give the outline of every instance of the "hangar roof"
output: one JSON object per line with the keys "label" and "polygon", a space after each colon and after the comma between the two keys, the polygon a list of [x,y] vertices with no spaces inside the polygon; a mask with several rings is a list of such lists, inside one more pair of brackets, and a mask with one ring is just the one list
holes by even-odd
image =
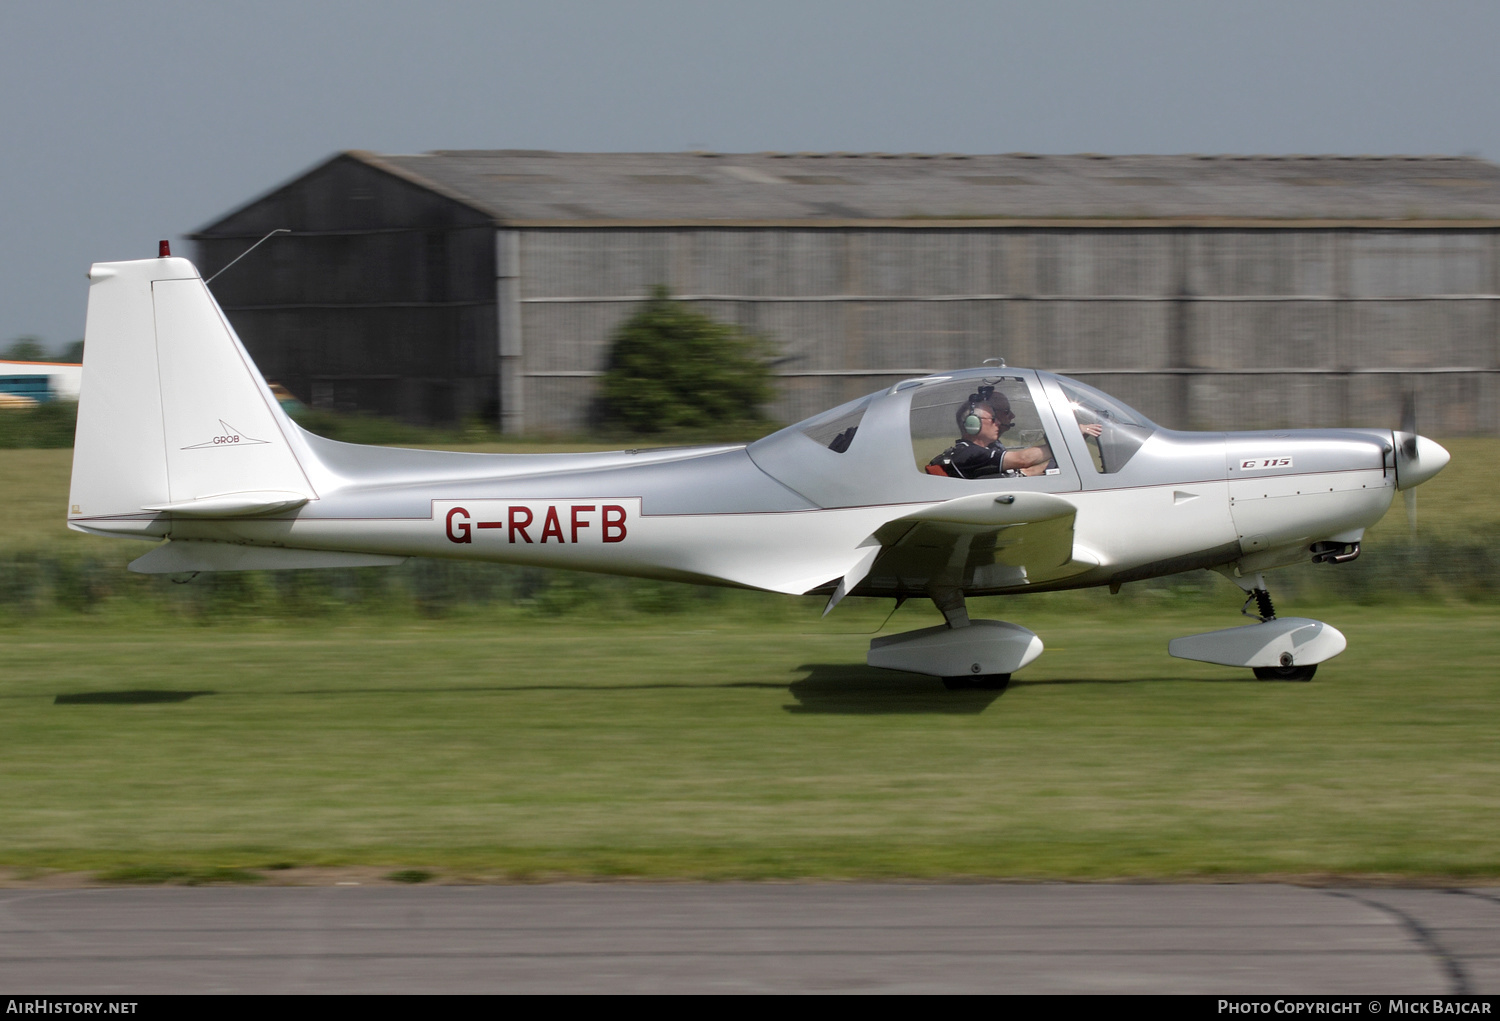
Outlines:
{"label": "hangar roof", "polygon": [[1206,155],[779,153],[574,153],[527,150],[441,150],[415,155],[384,155],[361,151],[340,154],[432,190],[507,224],[549,226],[705,223],[825,226],[948,222],[955,226],[984,223],[1107,221],[1123,226],[1136,223],[1270,221],[1388,222],[1392,226],[1455,226],[1500,220],[1500,165],[1468,156]]}

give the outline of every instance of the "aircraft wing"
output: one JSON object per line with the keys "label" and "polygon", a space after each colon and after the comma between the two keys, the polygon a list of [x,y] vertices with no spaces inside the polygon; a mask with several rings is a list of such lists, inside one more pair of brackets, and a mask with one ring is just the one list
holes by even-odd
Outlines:
{"label": "aircraft wing", "polygon": [[1042,493],[988,494],[957,498],[890,521],[880,527],[863,544],[870,551],[840,583],[829,603],[829,610],[868,576],[899,580],[903,589],[922,591],[941,589],[980,591],[1021,586],[1078,574],[1098,565],[1097,559],[1074,545],[1075,505],[1060,497]]}

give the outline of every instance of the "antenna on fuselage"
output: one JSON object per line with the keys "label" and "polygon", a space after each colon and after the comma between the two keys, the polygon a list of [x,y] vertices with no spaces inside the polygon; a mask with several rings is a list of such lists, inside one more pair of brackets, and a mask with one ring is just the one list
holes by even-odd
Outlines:
{"label": "antenna on fuselage", "polygon": [[982,364],[986,366],[992,366],[1003,368],[1008,367],[1003,356],[1000,357],[985,359]]}

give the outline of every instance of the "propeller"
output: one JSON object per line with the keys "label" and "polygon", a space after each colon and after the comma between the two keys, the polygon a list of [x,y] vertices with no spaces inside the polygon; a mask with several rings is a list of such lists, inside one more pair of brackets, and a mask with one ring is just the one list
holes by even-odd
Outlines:
{"label": "propeller", "polygon": [[1396,487],[1403,493],[1410,530],[1415,531],[1417,518],[1415,487],[1436,475],[1451,460],[1448,451],[1435,442],[1417,433],[1414,389],[1408,388],[1404,396],[1400,426],[1393,433],[1395,453]]}
{"label": "propeller", "polygon": [[[1418,457],[1417,446],[1415,399],[1415,390],[1409,387],[1404,394],[1400,425],[1395,438],[1397,453],[1397,474],[1398,488],[1401,488],[1401,474],[1400,467],[1403,460],[1410,464]],[[1415,533],[1417,521],[1416,498],[1415,488],[1406,488],[1402,490],[1410,533]]]}

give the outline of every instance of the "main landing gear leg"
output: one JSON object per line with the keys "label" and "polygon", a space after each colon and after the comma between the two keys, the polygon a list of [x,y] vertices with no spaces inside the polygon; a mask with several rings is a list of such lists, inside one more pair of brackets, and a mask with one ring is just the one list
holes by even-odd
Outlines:
{"label": "main landing gear leg", "polygon": [[925,674],[940,678],[949,690],[973,689],[1002,690],[1007,686],[1012,672],[1028,664],[1043,652],[1040,638],[1025,628],[1003,621],[969,619],[961,589],[940,589],[928,593],[947,621],[945,625],[872,639],[867,659],[868,665]]}
{"label": "main landing gear leg", "polygon": [[[978,663],[972,663],[970,673],[942,677],[942,683],[947,690],[1003,690],[1008,686],[1011,676],[1010,672],[996,673],[981,673],[973,671],[984,668]],[[953,630],[971,627],[963,592],[958,590],[948,590],[932,594],[933,602],[944,615],[948,629]]]}
{"label": "main landing gear leg", "polygon": [[1169,645],[1169,653],[1176,657],[1233,666],[1250,667],[1258,680],[1309,681],[1316,672],[1317,664],[1342,652],[1347,645],[1344,636],[1329,624],[1305,618],[1278,618],[1262,574],[1243,577],[1230,566],[1218,570],[1247,593],[1241,612],[1257,621],[1254,625],[1232,628],[1173,640]]}

